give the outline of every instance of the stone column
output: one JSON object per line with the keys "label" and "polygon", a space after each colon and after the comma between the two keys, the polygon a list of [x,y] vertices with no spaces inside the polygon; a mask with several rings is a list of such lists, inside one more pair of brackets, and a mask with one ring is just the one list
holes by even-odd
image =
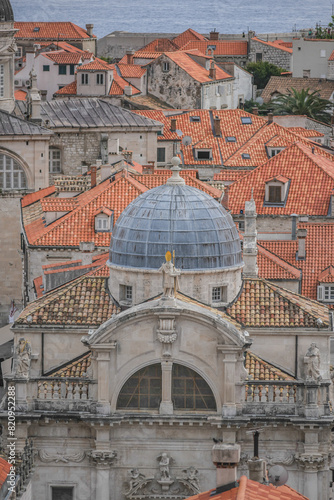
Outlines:
{"label": "stone column", "polygon": [[218,350],[224,354],[222,376],[223,374],[223,401],[222,414],[225,416],[234,416],[236,413],[235,386],[236,355],[233,348],[232,353],[228,346],[224,345],[219,345]]}
{"label": "stone column", "polygon": [[[110,412],[110,382],[109,384],[110,376],[110,350],[103,350],[97,352],[98,378],[98,400],[97,409],[98,413],[109,414]],[[110,349],[110,346],[107,347]]]}
{"label": "stone column", "polygon": [[89,454],[91,462],[95,465],[96,471],[96,486],[95,497],[91,500],[110,500],[110,468],[113,464],[117,455],[116,451],[110,450],[109,428],[102,427],[101,429],[97,429],[96,442],[96,449],[92,450]]}
{"label": "stone column", "polygon": [[161,364],[162,374],[162,400],[160,406],[160,414],[173,414],[173,405],[171,397],[172,391],[172,372],[173,362],[170,360],[162,360]]}

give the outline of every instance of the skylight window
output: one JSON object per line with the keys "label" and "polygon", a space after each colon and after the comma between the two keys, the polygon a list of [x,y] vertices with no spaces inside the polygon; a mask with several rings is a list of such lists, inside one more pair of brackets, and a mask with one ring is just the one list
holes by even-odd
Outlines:
{"label": "skylight window", "polygon": [[242,124],[252,124],[252,120],[251,117],[241,117],[241,120]]}
{"label": "skylight window", "polygon": [[234,136],[228,136],[224,139],[226,139],[226,142],[236,142],[236,137]]}
{"label": "skylight window", "polygon": [[190,121],[193,122],[200,122],[200,116],[190,116]]}
{"label": "skylight window", "polygon": [[40,27],[34,27],[33,32],[39,32],[40,31]]}
{"label": "skylight window", "polygon": [[242,156],[243,159],[248,160],[250,159],[250,154],[246,153],[243,153]]}

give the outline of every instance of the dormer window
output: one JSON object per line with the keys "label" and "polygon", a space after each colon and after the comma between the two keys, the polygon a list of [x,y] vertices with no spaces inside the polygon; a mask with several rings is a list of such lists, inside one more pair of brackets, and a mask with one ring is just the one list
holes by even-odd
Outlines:
{"label": "dormer window", "polygon": [[234,142],[236,142],[236,137],[234,136],[227,136],[225,139],[227,143]]}
{"label": "dormer window", "polygon": [[98,232],[111,232],[113,227],[113,211],[105,207],[103,207],[97,211],[94,215],[95,215],[95,231]]}
{"label": "dormer window", "polygon": [[200,116],[190,116],[190,122],[200,122]]}
{"label": "dormer window", "polygon": [[266,181],[265,190],[265,205],[284,206],[286,200],[288,189],[289,184],[289,180],[283,176],[279,175]]}
{"label": "dormer window", "polygon": [[246,160],[250,160],[251,159],[250,154],[246,153],[243,153],[242,155],[242,159]]}
{"label": "dormer window", "polygon": [[208,160],[212,160],[212,150],[210,149],[199,149],[195,150],[195,159],[203,161]]}
{"label": "dormer window", "polygon": [[269,147],[267,148],[268,152],[268,158],[273,157],[275,156],[285,149],[286,148],[280,147],[282,148],[278,147],[273,148]]}
{"label": "dormer window", "polygon": [[317,288],[317,300],[324,302],[334,302],[334,266],[330,265],[320,273],[318,280],[319,280],[319,284]]}

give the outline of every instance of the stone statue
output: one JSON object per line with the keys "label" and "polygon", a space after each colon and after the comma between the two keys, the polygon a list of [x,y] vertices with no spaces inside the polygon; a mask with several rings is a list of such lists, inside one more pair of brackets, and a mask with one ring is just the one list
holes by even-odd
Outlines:
{"label": "stone statue", "polygon": [[163,275],[163,296],[168,298],[172,298],[175,296],[175,292],[179,289],[179,284],[178,277],[181,273],[181,271],[176,269],[174,265],[171,261],[167,254],[171,255],[167,251],[166,258],[166,262],[162,264],[161,268],[159,270]]}
{"label": "stone statue", "polygon": [[312,380],[317,381],[321,380],[321,377],[319,369],[320,363],[320,352],[315,343],[313,342],[310,346],[304,358],[304,362],[306,366],[306,380]]}
{"label": "stone statue", "polygon": [[22,337],[19,339],[18,343],[15,348],[16,359],[15,368],[15,376],[22,378],[28,378],[29,374],[31,359],[31,344]]}
{"label": "stone statue", "polygon": [[167,454],[165,452],[161,454],[161,455],[159,463],[159,467],[161,475],[161,479],[166,480],[170,480],[169,465],[170,460]]}
{"label": "stone statue", "polygon": [[133,468],[132,470],[131,468],[129,475],[130,475],[130,479],[129,483],[130,491],[134,489],[144,478],[145,480],[145,475],[141,474],[137,468]]}

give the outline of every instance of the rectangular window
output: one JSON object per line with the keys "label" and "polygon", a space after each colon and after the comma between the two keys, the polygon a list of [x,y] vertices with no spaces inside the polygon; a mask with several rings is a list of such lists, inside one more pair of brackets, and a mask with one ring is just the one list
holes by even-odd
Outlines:
{"label": "rectangular window", "polygon": [[75,66],[76,65],[72,64],[70,66],[70,75],[74,75],[75,73]]}
{"label": "rectangular window", "polygon": [[327,301],[334,301],[334,286],[330,286],[330,285],[328,286],[324,286],[324,300]]}
{"label": "rectangular window", "polygon": [[281,190],[282,190],[281,186],[269,186],[269,203],[281,203]]}
{"label": "rectangular window", "polygon": [[66,75],[67,73],[67,69],[66,65],[59,65],[59,75]]}
{"label": "rectangular window", "polygon": [[43,65],[43,72],[49,72],[50,70],[50,66],[48,65]]}
{"label": "rectangular window", "polygon": [[190,116],[190,122],[200,122],[200,116]]}
{"label": "rectangular window", "polygon": [[251,117],[241,117],[241,120],[242,124],[252,124],[252,120]]}
{"label": "rectangular window", "polygon": [[165,163],[165,148],[157,148],[157,162],[160,163]]}
{"label": "rectangular window", "polygon": [[4,65],[2,64],[0,64],[0,97],[4,97]]}
{"label": "rectangular window", "polygon": [[15,53],[15,58],[21,58],[22,56],[22,47],[17,47],[17,49]]}
{"label": "rectangular window", "polygon": [[227,288],[226,286],[220,286],[216,287],[212,287],[212,302],[226,302],[227,298],[226,294]]}
{"label": "rectangular window", "polygon": [[132,286],[128,285],[120,285],[120,301],[123,301],[129,304],[131,304],[133,299],[133,291]]}
{"label": "rectangular window", "polygon": [[197,159],[200,160],[210,160],[211,158],[211,151],[197,151]]}
{"label": "rectangular window", "polygon": [[303,78],[310,78],[310,72],[312,71],[308,70],[303,70]]}
{"label": "rectangular window", "polygon": [[228,136],[225,138],[226,142],[236,142],[236,137],[232,136]]}
{"label": "rectangular window", "polygon": [[51,488],[51,500],[73,500],[74,498],[74,487],[54,486],[52,487]]}
{"label": "rectangular window", "polygon": [[256,53],[256,62],[258,62],[262,61],[262,58],[263,54],[261,53]]}
{"label": "rectangular window", "polygon": [[325,56],[326,58],[326,50],[320,50],[320,57],[324,58]]}
{"label": "rectangular window", "polygon": [[82,73],[81,76],[81,84],[84,85],[88,85],[88,74],[86,73]]}
{"label": "rectangular window", "polygon": [[168,72],[170,70],[170,66],[169,62],[164,62],[163,65],[163,72]]}
{"label": "rectangular window", "polygon": [[103,73],[99,74],[99,72],[96,76],[96,81],[97,85],[103,85],[104,83],[104,75]]}
{"label": "rectangular window", "polygon": [[60,173],[61,171],[61,151],[58,149],[49,149],[49,172],[52,173]]}
{"label": "rectangular window", "polygon": [[250,158],[250,154],[246,153],[243,153],[242,155],[242,159],[249,160]]}

